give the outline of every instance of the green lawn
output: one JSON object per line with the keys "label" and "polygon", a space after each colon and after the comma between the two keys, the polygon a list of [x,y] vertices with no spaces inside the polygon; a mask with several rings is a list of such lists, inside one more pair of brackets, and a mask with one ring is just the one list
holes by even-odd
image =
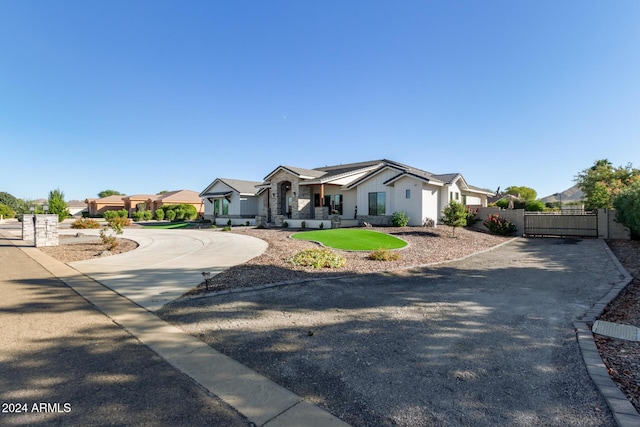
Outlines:
{"label": "green lawn", "polygon": [[319,242],[328,247],[346,250],[360,250],[393,249],[401,248],[407,245],[407,242],[390,235],[378,232],[362,229],[336,229],[312,231],[293,234],[291,237],[295,239]]}
{"label": "green lawn", "polygon": [[148,225],[142,226],[142,228],[149,229],[173,229],[190,227],[192,225],[189,223],[179,222],[181,223],[168,223],[157,225]]}

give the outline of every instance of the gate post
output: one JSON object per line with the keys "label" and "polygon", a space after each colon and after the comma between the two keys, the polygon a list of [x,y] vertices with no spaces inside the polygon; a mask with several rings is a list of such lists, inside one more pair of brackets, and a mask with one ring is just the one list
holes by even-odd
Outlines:
{"label": "gate post", "polygon": [[608,210],[600,208],[596,210],[597,220],[597,234],[599,239],[609,239],[608,214]]}

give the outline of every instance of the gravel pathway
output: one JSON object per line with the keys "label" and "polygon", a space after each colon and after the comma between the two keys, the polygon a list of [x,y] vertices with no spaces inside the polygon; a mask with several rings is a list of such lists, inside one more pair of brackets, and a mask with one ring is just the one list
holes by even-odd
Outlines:
{"label": "gravel pathway", "polygon": [[587,374],[571,323],[605,294],[619,274],[599,240],[520,239],[495,250],[449,264],[385,274],[368,274],[194,300],[181,300],[164,307],[159,314],[224,353],[263,374],[355,426],[615,426],[615,421]]}

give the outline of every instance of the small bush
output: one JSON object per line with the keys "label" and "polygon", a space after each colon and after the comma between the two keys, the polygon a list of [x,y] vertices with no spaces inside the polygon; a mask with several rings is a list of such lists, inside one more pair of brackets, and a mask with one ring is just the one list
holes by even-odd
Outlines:
{"label": "small bush", "polygon": [[506,219],[499,216],[500,215],[494,214],[496,215],[489,215],[487,221],[486,219],[483,223],[492,233],[500,235],[507,235],[512,233],[516,231],[516,225],[512,223]]}
{"label": "small bush", "polygon": [[248,219],[245,224],[246,226],[250,226],[250,222]]}
{"label": "small bush", "polygon": [[165,214],[165,216],[168,221],[172,221],[176,218],[176,214],[175,210],[168,210]]}
{"label": "small bush", "polygon": [[329,249],[324,248],[322,249],[309,249],[303,250],[297,253],[289,260],[292,264],[300,266],[307,266],[315,268],[338,268],[346,266],[346,258],[337,254]]}
{"label": "small bush", "polygon": [[217,229],[217,226],[214,224],[212,224],[211,227],[213,229]]}
{"label": "small bush", "polygon": [[132,217],[133,221],[138,222],[142,220],[144,216],[144,212],[140,211],[138,211],[132,213]]}
{"label": "small bush", "polygon": [[301,223],[301,228],[304,229],[306,228],[306,222],[303,220]]}
{"label": "small bush", "polygon": [[466,226],[471,226],[477,222],[481,220],[478,217],[478,210],[476,209],[472,209],[468,208],[467,210],[466,219]]}
{"label": "small bush", "polygon": [[319,226],[320,229],[323,229],[324,228],[324,224],[322,221]]}
{"label": "small bush", "polygon": [[113,218],[119,217],[123,218],[127,218],[128,214],[127,210],[126,209],[122,209],[120,210],[113,210],[105,211],[103,214],[104,219],[108,221]]}
{"label": "small bush", "polygon": [[96,221],[92,219],[86,219],[82,218],[84,219],[79,219],[75,221],[71,224],[71,228],[74,229],[96,229],[100,228],[100,224]]}
{"label": "small bush", "polygon": [[530,200],[525,203],[525,210],[528,211],[545,211],[546,207],[545,203],[539,200]]}
{"label": "small bush", "polygon": [[289,226],[288,222],[286,221],[284,221],[282,225],[282,228],[288,228]]}
{"label": "small bush", "polygon": [[164,220],[165,216],[165,214],[164,210],[160,209],[157,209],[155,212],[155,216],[156,220],[160,221]]}
{"label": "small bush", "polygon": [[128,218],[124,218],[119,216],[115,218],[112,218],[114,219],[108,221],[108,224],[113,227],[114,226],[119,227],[121,228],[126,227],[131,225],[131,220]]}
{"label": "small bush", "polygon": [[144,211],[143,214],[143,219],[146,220],[151,220],[153,217],[153,213],[150,211]]}
{"label": "small bush", "polygon": [[229,226],[233,225],[232,224],[231,218],[230,220],[229,218],[226,225]]}
{"label": "small bush", "polygon": [[226,226],[221,230],[224,231],[231,231],[232,229],[232,227],[228,225]]}
{"label": "small bush", "polygon": [[410,219],[404,211],[397,211],[392,214],[392,218],[391,221],[393,226],[400,227],[404,227],[408,225]]}
{"label": "small bush", "polygon": [[396,251],[394,251],[387,249],[380,248],[380,249],[374,251],[370,253],[368,257],[370,260],[385,261],[397,261],[401,259],[401,254]]}

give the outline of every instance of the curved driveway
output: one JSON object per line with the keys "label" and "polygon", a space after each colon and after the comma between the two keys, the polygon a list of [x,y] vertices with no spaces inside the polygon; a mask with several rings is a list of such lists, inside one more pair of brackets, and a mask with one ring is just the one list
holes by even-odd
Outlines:
{"label": "curved driveway", "polygon": [[[140,246],[136,250],[115,256],[69,263],[74,268],[133,301],[139,305],[151,311],[157,310],[167,303],[175,299],[202,282],[202,272],[207,271],[216,274],[231,266],[245,262],[263,253],[268,246],[266,242],[253,237],[216,231],[192,230],[126,229],[121,237],[136,241]],[[83,230],[83,234],[98,234],[95,230]]]}
{"label": "curved driveway", "polygon": [[157,314],[197,336],[215,348],[333,413],[354,426],[422,427],[427,426],[615,426],[614,419],[587,372],[576,337],[573,324],[623,278],[601,240],[518,239],[508,244],[458,261],[413,270],[317,281],[188,301],[182,299],[166,306]]}

